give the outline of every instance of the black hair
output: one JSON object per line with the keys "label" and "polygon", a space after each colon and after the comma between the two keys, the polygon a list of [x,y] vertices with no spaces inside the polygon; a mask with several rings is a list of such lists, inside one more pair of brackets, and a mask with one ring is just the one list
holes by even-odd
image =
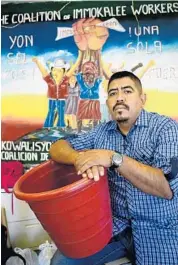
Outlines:
{"label": "black hair", "polygon": [[118,79],[119,79],[123,78],[128,77],[133,81],[134,81],[137,87],[139,92],[142,93],[142,84],[140,80],[136,75],[131,72],[127,71],[121,71],[114,73],[110,78],[108,84],[108,89],[110,84],[113,80]]}

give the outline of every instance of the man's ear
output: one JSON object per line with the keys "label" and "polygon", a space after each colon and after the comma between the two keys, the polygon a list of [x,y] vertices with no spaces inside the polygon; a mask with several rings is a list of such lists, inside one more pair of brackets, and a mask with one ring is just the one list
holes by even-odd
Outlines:
{"label": "man's ear", "polygon": [[143,106],[145,105],[147,98],[147,97],[146,93],[142,93],[141,95],[141,99]]}

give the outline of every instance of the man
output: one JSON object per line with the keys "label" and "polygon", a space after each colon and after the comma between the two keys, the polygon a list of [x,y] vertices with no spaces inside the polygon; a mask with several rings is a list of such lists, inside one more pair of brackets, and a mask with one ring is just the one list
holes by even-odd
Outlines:
{"label": "man", "polygon": [[113,238],[110,243],[102,250],[94,256],[79,260],[74,260],[61,256],[57,252],[51,264],[100,265],[118,258],[130,252],[132,239],[128,232],[132,227],[132,233],[135,252],[135,260],[137,265],[178,265],[178,174],[177,170],[178,156],[178,123],[167,117],[159,115],[155,113],[148,112],[143,109],[146,99],[140,80],[131,72],[124,71],[113,74],[109,80],[107,105],[114,120],[105,124],[101,124],[88,133],[70,137],[65,140],[60,140],[53,144],[50,151],[51,157],[59,163],[74,164],[78,173],[96,181],[104,174],[104,167],[108,168],[108,178],[110,190],[113,218]]}

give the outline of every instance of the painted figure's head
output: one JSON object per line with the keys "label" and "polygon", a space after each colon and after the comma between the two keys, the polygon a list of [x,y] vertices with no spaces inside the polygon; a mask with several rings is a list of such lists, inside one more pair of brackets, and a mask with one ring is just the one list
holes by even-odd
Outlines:
{"label": "painted figure's head", "polygon": [[83,79],[86,84],[90,86],[94,85],[95,79],[97,75],[97,68],[94,62],[87,61],[89,62],[85,62],[82,66],[82,73]]}
{"label": "painted figure's head", "polygon": [[70,65],[65,62],[61,59],[56,59],[52,65],[51,70],[51,74],[53,78],[57,83],[61,82],[66,72],[70,67]]}
{"label": "painted figure's head", "polygon": [[108,83],[108,94],[107,105],[112,116],[114,120],[115,120],[119,123],[129,123],[133,124],[137,118],[139,114],[143,108],[146,101],[146,95],[143,93],[142,86],[140,79],[135,75],[131,72],[125,71],[120,71],[122,72],[117,72],[112,75]]}
{"label": "painted figure's head", "polygon": [[63,68],[51,67],[51,74],[54,80],[60,82],[62,79],[65,73],[65,69]]}

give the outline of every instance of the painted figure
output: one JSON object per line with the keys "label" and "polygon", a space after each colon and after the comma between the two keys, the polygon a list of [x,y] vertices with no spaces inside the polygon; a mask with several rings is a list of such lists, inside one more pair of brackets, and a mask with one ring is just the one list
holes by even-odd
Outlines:
{"label": "painted figure", "polygon": [[78,69],[78,73],[76,75],[77,81],[79,85],[80,91],[80,99],[77,113],[78,127],[78,132],[80,132],[82,128],[82,120],[91,120],[93,127],[101,120],[100,104],[99,97],[99,87],[101,83],[103,75],[107,76],[107,71],[105,66],[102,62],[101,56],[101,52],[102,48],[106,41],[109,35],[107,27],[99,26],[98,25],[102,20],[91,18],[89,19],[82,19],[73,24],[74,40],[79,49],[79,50],[83,51],[83,57]]}
{"label": "painted figure", "polygon": [[64,118],[65,110],[66,99],[68,96],[68,89],[69,77],[73,74],[80,62],[82,54],[79,50],[79,55],[77,60],[75,64],[69,69],[69,64],[65,63],[64,61],[60,59],[56,59],[53,66],[51,66],[51,72],[49,73],[46,69],[44,65],[39,61],[37,57],[33,57],[32,61],[36,64],[40,71],[42,75],[45,82],[47,83],[48,87],[48,91],[47,95],[49,100],[49,107],[47,116],[43,127],[50,128],[54,126],[55,116],[57,111],[58,117],[57,126],[62,128],[66,127]]}
{"label": "painted figure", "polygon": [[78,126],[78,130],[80,133],[82,125],[82,120],[86,119],[94,121],[93,122],[93,127],[99,121],[101,120],[100,104],[99,97],[99,86],[102,80],[102,78],[98,75],[98,71],[96,65],[92,62],[85,62],[82,66],[82,72],[77,74],[77,81],[79,85],[80,89],[80,99],[77,114]]}
{"label": "painted figure", "polygon": [[71,125],[72,128],[76,128],[76,116],[78,107],[79,97],[79,86],[76,79],[75,75],[72,75],[69,80],[69,85],[68,96],[66,100],[65,114],[69,116],[69,121]]}

